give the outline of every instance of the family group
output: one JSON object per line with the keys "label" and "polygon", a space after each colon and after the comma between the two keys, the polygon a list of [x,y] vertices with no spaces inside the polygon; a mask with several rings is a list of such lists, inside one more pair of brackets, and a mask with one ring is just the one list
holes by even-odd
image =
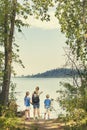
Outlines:
{"label": "family group", "polygon": [[[30,104],[34,105],[33,106],[33,119],[36,120],[34,119],[39,119],[40,117],[40,95],[44,92],[41,91],[40,93],[38,85],[35,89],[35,90],[32,95],[32,98],[30,98],[30,96],[28,95],[30,95],[29,91],[27,91],[25,97],[24,98],[25,112],[25,119],[28,120],[30,119]],[[47,94],[46,97],[43,102],[45,110],[44,115],[44,119],[46,119],[46,115],[49,120],[50,118],[50,112],[51,100],[49,94]]]}

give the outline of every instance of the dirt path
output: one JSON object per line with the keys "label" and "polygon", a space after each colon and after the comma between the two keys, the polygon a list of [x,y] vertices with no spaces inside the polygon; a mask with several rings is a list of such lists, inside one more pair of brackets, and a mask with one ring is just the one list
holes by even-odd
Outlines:
{"label": "dirt path", "polygon": [[44,119],[36,120],[31,119],[28,121],[22,120],[22,122],[21,126],[25,127],[23,128],[28,128],[28,130],[33,130],[31,129],[38,130],[65,130],[63,128],[64,124],[60,123],[56,120],[53,119],[49,120],[42,120]]}

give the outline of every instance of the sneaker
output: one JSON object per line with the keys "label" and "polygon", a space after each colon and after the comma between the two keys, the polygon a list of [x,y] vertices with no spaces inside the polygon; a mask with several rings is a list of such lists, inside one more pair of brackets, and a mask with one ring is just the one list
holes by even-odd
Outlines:
{"label": "sneaker", "polygon": [[28,121],[31,119],[27,118],[24,120]]}

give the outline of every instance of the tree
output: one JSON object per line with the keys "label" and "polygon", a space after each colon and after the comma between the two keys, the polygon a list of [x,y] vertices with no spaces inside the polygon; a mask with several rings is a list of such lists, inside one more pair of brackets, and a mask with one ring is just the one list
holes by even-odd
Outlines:
{"label": "tree", "polygon": [[[66,93],[66,98],[62,101],[63,104],[71,115],[71,118],[75,119],[75,116],[76,118],[75,122],[76,121],[80,119],[79,116],[77,118],[76,116],[83,113],[82,119],[85,118],[85,116],[87,112],[87,0],[57,0],[54,2],[58,3],[58,6],[57,6],[55,15],[58,19],[61,26],[61,32],[65,34],[66,38],[67,38],[66,43],[68,45],[71,52],[67,55],[68,57],[68,61],[71,61],[73,66],[78,70],[79,74],[79,78],[81,78],[81,84],[77,84],[77,82],[76,80],[74,86],[69,83],[66,83],[62,85],[65,86],[68,91],[67,95]],[[72,54],[74,57],[74,61],[71,56]],[[76,77],[74,77],[75,81],[76,79]],[[70,114],[69,117],[70,119]],[[81,112],[82,110],[83,112]]]}
{"label": "tree", "polygon": [[14,0],[10,3],[9,2],[11,1],[6,0],[8,1],[3,1],[3,7],[4,11],[3,18],[3,36],[4,52],[5,52],[4,57],[5,55],[5,62],[4,60],[5,65],[4,69],[3,84],[1,96],[1,99],[4,99],[0,101],[3,103],[1,104],[6,105],[8,102],[9,88],[11,75],[11,71],[12,55],[12,45],[14,32],[14,28],[16,13],[16,6],[17,2],[18,1]]}
{"label": "tree", "polygon": [[[0,42],[4,47],[4,67],[3,76],[2,93],[0,95],[0,99],[1,99],[0,103],[3,105],[7,105],[9,96],[9,89],[11,76],[12,68],[12,64],[14,57],[16,57],[13,51],[13,45],[15,37],[14,38],[14,33],[15,27],[17,27],[19,32],[23,31],[21,29],[22,26],[27,26],[29,25],[25,23],[25,21],[29,16],[34,14],[36,18],[40,18],[43,22],[43,20],[49,20],[49,15],[47,13],[49,7],[53,6],[52,1],[53,0],[47,0],[49,1],[43,0],[34,0],[30,1],[26,0],[23,1],[23,0],[19,3],[17,0],[4,0],[2,1],[0,0],[0,17],[1,15],[0,24]],[[23,63],[20,60],[18,61],[21,63]]]}
{"label": "tree", "polygon": [[66,43],[68,44],[71,49],[73,55],[76,55],[78,61],[80,59],[82,62],[83,69],[83,73],[81,73],[82,79],[83,79],[81,83],[84,92],[87,85],[87,1],[85,0],[75,0],[77,1],[71,0],[66,1],[68,0],[63,1],[65,0],[58,0],[55,2],[58,2],[58,5],[56,9],[56,13],[55,15],[58,19],[61,26],[61,31],[66,34],[65,35],[67,39]]}
{"label": "tree", "polygon": [[86,87],[87,85],[87,36],[86,38],[87,34],[87,1],[85,0],[75,0],[77,1],[71,0],[66,1],[62,0],[58,0],[55,2],[58,2],[58,5],[56,9],[56,13],[55,15],[58,19],[61,26],[61,31],[66,34],[65,35],[67,39],[66,43],[68,44],[72,51],[72,54],[75,55],[76,55],[78,61],[80,59],[82,61],[83,67],[83,71],[82,75],[84,80],[83,79],[82,84],[86,83],[85,84],[85,86],[83,85],[84,87]]}
{"label": "tree", "polygon": [[61,26],[61,31],[66,34],[65,35],[67,39],[66,43],[70,46],[73,50],[72,52],[77,55],[77,59],[80,58],[84,63],[87,59],[87,45],[85,37],[84,37],[87,31],[87,1],[85,0],[58,0],[55,2],[58,2],[58,5],[56,9],[56,14],[55,14],[58,19]]}

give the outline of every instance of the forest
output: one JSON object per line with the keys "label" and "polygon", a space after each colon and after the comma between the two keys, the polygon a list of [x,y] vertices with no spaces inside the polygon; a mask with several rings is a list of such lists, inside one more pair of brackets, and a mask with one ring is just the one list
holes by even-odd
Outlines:
{"label": "forest", "polygon": [[[20,77],[34,78],[51,78],[64,77],[73,77],[74,75],[78,75],[78,74],[77,70],[74,70],[66,68],[61,68],[59,69],[55,69],[49,70],[45,72],[41,73],[39,73],[32,75],[22,76]],[[81,71],[82,71],[82,70],[81,69]]]}

